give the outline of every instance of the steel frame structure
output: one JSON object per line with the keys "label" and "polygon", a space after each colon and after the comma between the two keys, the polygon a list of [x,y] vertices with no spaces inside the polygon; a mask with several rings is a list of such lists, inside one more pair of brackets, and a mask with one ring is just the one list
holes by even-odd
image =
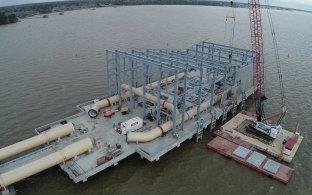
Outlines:
{"label": "steel frame structure", "polygon": [[[157,126],[167,121],[171,120],[173,124],[173,134],[178,139],[177,132],[184,129],[184,115],[187,110],[194,107],[197,107],[197,115],[193,118],[197,124],[197,141],[202,138],[203,124],[203,120],[200,113],[200,104],[204,101],[210,101],[211,105],[213,104],[213,99],[216,94],[222,94],[223,98],[221,104],[223,111],[223,116],[227,115],[228,99],[226,94],[224,94],[226,87],[236,87],[242,84],[236,77],[240,71],[252,63],[253,54],[251,51],[203,41],[184,50],[168,49],[132,49],[126,52],[117,50],[106,52],[107,68],[107,87],[110,95],[119,95],[119,105],[127,104],[130,112],[134,110],[137,105],[136,102],[142,101],[143,107],[142,118],[146,120],[147,114],[154,114],[156,119],[153,125]],[[128,99],[121,99],[124,93],[120,86],[124,83],[132,87],[142,87],[143,91],[143,97],[139,98],[134,96],[132,89]],[[174,107],[173,113],[163,109],[160,100],[165,97],[169,97]],[[211,116],[211,130],[215,128],[216,112],[212,106],[207,111]],[[154,95],[157,99],[157,104],[150,106],[145,98],[147,93]],[[170,76],[174,76],[174,82],[163,84],[160,81]],[[148,84],[154,81],[158,81],[157,88],[150,88]],[[184,73],[183,79],[179,81],[178,74]],[[177,119],[182,121],[177,127],[176,123]],[[183,93],[178,92],[182,87]],[[240,92],[243,97],[244,90]],[[235,97],[232,102],[236,104]],[[147,109],[151,109],[150,113]],[[240,94],[235,93],[236,96]]]}

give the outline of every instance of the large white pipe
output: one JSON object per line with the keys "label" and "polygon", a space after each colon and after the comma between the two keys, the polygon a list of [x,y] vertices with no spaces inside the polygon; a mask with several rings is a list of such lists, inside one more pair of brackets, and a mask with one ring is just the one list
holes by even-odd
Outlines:
{"label": "large white pipe", "polygon": [[110,97],[99,101],[94,103],[91,108],[88,112],[88,115],[92,118],[98,117],[97,116],[100,109],[111,105],[115,103],[119,100],[119,95],[115,95],[115,96]]}
{"label": "large white pipe", "polygon": [[63,149],[55,152],[42,158],[29,163],[17,168],[4,173],[0,175],[0,189],[4,189],[8,186],[21,180],[40,172],[58,164],[62,163],[72,158],[91,150],[94,147],[90,138],[86,138],[84,139],[76,142],[70,145],[69,145]]}
{"label": "large white pipe", "polygon": [[[91,108],[88,112],[88,115],[92,118],[96,118],[98,115],[99,110],[106,107],[111,105],[115,103],[119,100],[119,96],[117,95],[110,97],[99,101],[94,103]],[[175,79],[175,76],[171,76],[167,78],[160,81],[160,82],[165,84],[171,82]],[[146,86],[150,88],[151,89],[156,88],[158,85],[158,81],[154,81],[156,82],[151,83]],[[183,78],[184,77],[184,73],[180,73],[179,72],[178,77],[179,80]],[[128,98],[130,94],[128,93],[121,98],[125,99]],[[143,89],[143,87],[139,87],[138,89]]]}
{"label": "large white pipe", "polygon": [[[160,105],[165,108],[169,109],[173,114],[174,109],[174,105],[171,103],[164,100],[160,99]],[[159,103],[158,102],[158,98],[148,93],[145,93],[145,95],[146,99],[155,104]],[[143,97],[143,89],[141,88],[132,88],[132,92],[137,96]],[[121,86],[123,90],[131,91],[131,87],[129,85],[123,84]],[[177,109],[177,113],[178,115],[178,111]]]}
{"label": "large white pipe", "polygon": [[[161,80],[160,83],[165,84],[172,82],[174,79],[175,81],[175,75],[171,76],[167,78]],[[149,89],[153,89],[157,87],[158,87],[158,81],[155,81],[155,82],[148,84],[147,83],[147,87],[151,88]],[[180,80],[184,78],[184,72],[180,73],[177,75],[178,79],[179,80]],[[140,88],[142,88],[141,86]]]}
{"label": "large white pipe", "polygon": [[68,135],[73,133],[75,129],[74,130],[74,125],[71,123],[67,123],[67,124],[57,127],[39,134],[39,135],[30,138],[0,149],[0,160],[2,160],[15,155],[23,152],[41,145],[46,144],[57,139]]}
{"label": "large white pipe", "polygon": [[[171,130],[173,127],[173,122],[171,121],[167,121],[167,122],[149,131],[145,132],[129,132],[127,135],[127,141],[130,142],[146,142],[151,141],[159,137],[164,133]],[[184,114],[184,121],[186,121],[193,117],[197,114],[197,109],[196,107],[188,111]],[[200,105],[200,112],[202,112],[210,107],[210,101],[206,101]],[[221,95],[218,95],[214,97],[214,100],[213,105],[221,100]],[[181,119],[176,121],[176,125],[178,125],[181,123]]]}

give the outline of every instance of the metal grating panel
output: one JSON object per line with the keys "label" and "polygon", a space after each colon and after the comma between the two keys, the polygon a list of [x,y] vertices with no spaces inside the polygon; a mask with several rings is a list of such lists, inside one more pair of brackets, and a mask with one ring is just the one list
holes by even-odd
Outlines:
{"label": "metal grating panel", "polygon": [[246,157],[250,152],[251,150],[248,149],[244,147],[240,146],[239,146],[233,151],[233,155],[234,154],[239,157],[244,158],[242,159],[246,158]]}
{"label": "metal grating panel", "polygon": [[280,163],[277,162],[270,159],[269,158],[263,167],[264,169],[272,173],[276,174],[280,166]]}
{"label": "metal grating panel", "polygon": [[253,151],[249,158],[247,160],[248,163],[253,165],[257,167],[259,167],[266,158],[266,156],[258,152],[254,151]]}

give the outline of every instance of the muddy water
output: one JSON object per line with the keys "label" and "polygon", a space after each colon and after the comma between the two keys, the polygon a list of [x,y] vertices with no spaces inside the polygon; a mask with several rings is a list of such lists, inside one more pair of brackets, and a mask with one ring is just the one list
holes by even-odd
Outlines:
{"label": "muddy water", "polygon": [[[95,10],[85,10],[66,12],[64,16],[54,14],[45,19],[38,16],[26,19],[19,23],[0,27],[0,147],[5,146],[34,135],[34,128],[75,113],[75,105],[106,94],[105,49],[124,49],[133,47],[140,48],[185,48],[204,39],[216,43],[227,44],[225,18],[230,9],[204,6],[132,6],[130,7],[104,8]],[[305,138],[291,166],[295,168],[295,173],[291,182],[287,186],[225,159],[219,155],[206,149],[205,145],[212,137],[205,132],[204,138],[200,143],[190,140],[162,157],[158,162],[150,163],[135,155],[124,160],[117,166],[104,171],[82,184],[75,184],[57,167],[51,169],[20,182],[15,186],[21,194],[91,194],[257,194],[311,194],[312,190],[311,126],[310,117],[312,113],[311,107],[312,81],[311,57],[312,15],[306,13],[282,11],[272,11],[279,46],[288,106],[290,113],[282,124],[290,130],[298,119],[301,124],[301,133]],[[266,108],[268,114],[276,112],[280,107],[280,101],[277,76],[268,24],[264,18],[266,73],[266,91],[269,98]],[[237,9],[237,19],[234,46],[250,49],[250,38],[248,9]],[[246,108],[252,110],[252,103]]]}

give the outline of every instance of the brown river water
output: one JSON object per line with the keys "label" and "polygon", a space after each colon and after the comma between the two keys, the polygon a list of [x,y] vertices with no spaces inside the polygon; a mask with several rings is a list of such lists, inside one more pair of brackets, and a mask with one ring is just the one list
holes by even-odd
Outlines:
{"label": "brown river water", "polygon": [[[107,94],[106,89],[105,50],[136,48],[185,48],[203,40],[224,44],[229,44],[228,39],[224,36],[229,27],[225,25],[225,17],[229,12],[229,8],[202,6],[128,6],[130,7],[104,8],[93,10],[82,10],[66,12],[62,17],[55,13],[44,19],[40,16],[24,19],[19,23],[0,26],[0,148],[34,135],[33,129],[75,113],[75,105]],[[110,168],[88,179],[86,183],[74,184],[58,166],[24,180],[14,186],[22,195],[61,194],[75,195],[80,194],[92,195],[111,194],[220,194],[224,195],[243,194],[253,194],[262,195],[281,194],[308,195],[312,194],[312,127],[311,122],[312,106],[312,66],[311,62],[312,44],[312,14],[286,11],[272,11],[279,48],[288,108],[290,113],[281,124],[286,128],[292,130],[297,120],[301,121],[300,132],[305,138],[290,166],[294,168],[295,172],[290,183],[285,185],[240,165],[206,149],[205,144],[213,138],[206,132],[202,141],[189,140],[160,158],[157,162],[150,163],[137,155],[133,155],[122,161],[115,167]],[[268,22],[264,11],[263,20],[265,51],[265,80],[266,94],[269,98],[266,105],[267,115],[277,112],[281,106],[277,69],[274,64],[274,52]],[[248,9],[237,9],[234,46],[250,49],[250,34]],[[245,109],[252,110],[254,105],[250,102]]]}

